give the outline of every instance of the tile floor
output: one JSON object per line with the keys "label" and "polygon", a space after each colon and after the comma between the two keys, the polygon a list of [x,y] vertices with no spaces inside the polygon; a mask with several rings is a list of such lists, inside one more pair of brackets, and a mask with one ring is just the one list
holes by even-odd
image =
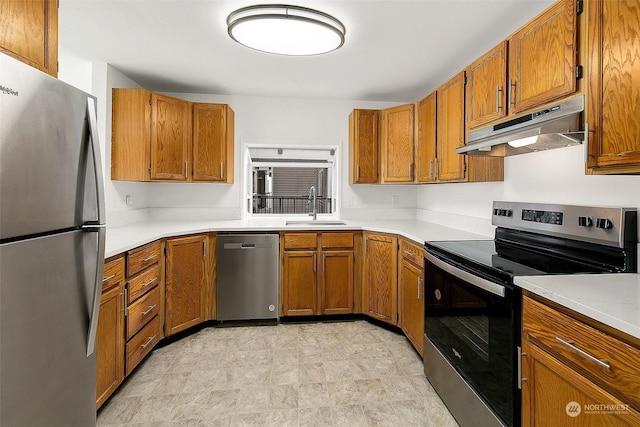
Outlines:
{"label": "tile floor", "polygon": [[422,361],[405,337],[365,321],[349,321],[300,324],[284,324],[268,326],[210,327],[154,351],[98,412],[98,426],[195,426],[395,426],[458,426],[424,376]]}

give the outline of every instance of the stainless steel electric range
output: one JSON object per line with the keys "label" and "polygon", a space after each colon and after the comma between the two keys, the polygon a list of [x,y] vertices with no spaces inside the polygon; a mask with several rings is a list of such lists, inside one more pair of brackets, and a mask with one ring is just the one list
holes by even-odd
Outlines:
{"label": "stainless steel electric range", "polygon": [[512,281],[517,276],[559,274],[637,272],[637,214],[635,208],[609,208],[506,202],[493,202],[492,224],[497,226],[494,240],[425,242],[424,249],[425,289],[425,341],[424,356],[425,374],[461,426],[520,426],[520,383],[521,291]]}

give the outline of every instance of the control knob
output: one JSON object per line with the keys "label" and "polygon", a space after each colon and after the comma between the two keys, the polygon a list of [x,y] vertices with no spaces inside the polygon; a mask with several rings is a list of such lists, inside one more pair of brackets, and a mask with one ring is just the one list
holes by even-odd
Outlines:
{"label": "control knob", "polygon": [[597,218],[596,223],[596,228],[604,229],[606,230],[610,229],[614,226],[613,225],[612,221],[606,218]]}
{"label": "control knob", "polygon": [[582,227],[590,227],[593,225],[593,221],[591,217],[583,216],[579,216],[578,219],[578,225]]}

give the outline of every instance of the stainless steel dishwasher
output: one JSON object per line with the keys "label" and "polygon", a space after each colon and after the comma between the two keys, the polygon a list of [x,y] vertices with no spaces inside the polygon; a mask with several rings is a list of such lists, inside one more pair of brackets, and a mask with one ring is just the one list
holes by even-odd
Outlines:
{"label": "stainless steel dishwasher", "polygon": [[249,320],[278,319],[279,289],[279,234],[224,234],[218,233],[217,238],[217,320],[221,321],[230,320]]}

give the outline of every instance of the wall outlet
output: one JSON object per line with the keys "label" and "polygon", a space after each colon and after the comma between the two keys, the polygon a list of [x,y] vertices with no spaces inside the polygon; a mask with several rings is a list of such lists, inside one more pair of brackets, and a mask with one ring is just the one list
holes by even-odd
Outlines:
{"label": "wall outlet", "polygon": [[126,195],[125,198],[125,203],[127,207],[132,207],[134,203],[133,202],[133,196],[129,195]]}

